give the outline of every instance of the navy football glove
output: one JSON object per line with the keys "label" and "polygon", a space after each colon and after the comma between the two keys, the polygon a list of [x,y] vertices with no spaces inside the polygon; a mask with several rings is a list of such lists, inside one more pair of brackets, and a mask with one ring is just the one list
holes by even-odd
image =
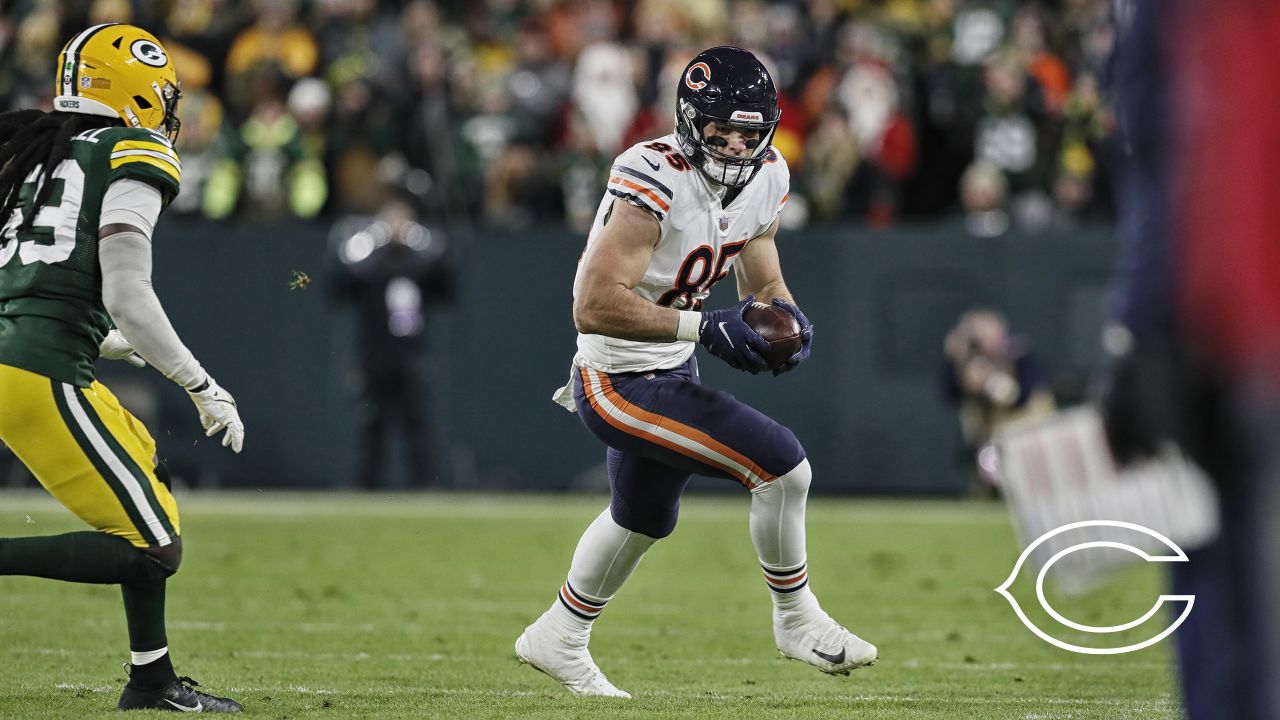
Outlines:
{"label": "navy football glove", "polygon": [[813,333],[813,327],[799,308],[778,298],[774,298],[771,304],[782,309],[792,315],[796,320],[800,327],[801,348],[785,364],[774,370],[775,376],[792,370],[809,357]]}
{"label": "navy football glove", "polygon": [[733,307],[703,313],[699,327],[699,343],[711,353],[736,369],[754,374],[769,368],[764,356],[769,350],[769,344],[743,320],[743,315],[754,301],[754,296],[749,296]]}

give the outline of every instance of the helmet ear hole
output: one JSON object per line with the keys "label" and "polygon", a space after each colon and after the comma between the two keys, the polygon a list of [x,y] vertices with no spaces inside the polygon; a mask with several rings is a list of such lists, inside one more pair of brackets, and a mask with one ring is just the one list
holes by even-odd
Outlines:
{"label": "helmet ear hole", "polygon": [[139,95],[134,95],[133,99],[139,108],[139,109],[146,110],[151,109],[153,106],[148,100],[143,97]]}

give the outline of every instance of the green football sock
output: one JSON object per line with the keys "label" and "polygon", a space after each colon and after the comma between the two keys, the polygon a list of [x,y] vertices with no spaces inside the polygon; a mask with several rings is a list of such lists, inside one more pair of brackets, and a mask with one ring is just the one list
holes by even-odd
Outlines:
{"label": "green football sock", "polygon": [[121,585],[127,622],[131,652],[145,652],[158,650],[167,646],[165,626],[165,601],[166,581],[162,579],[145,582],[125,583]]}
{"label": "green football sock", "polygon": [[83,531],[54,536],[11,538],[0,538],[0,575],[25,575],[74,582],[107,584],[149,582],[164,579],[168,574],[157,562],[122,538],[95,531]]}

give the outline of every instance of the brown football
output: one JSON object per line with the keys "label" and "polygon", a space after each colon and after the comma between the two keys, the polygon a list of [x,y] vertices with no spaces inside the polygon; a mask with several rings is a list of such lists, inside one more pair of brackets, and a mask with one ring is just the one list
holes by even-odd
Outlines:
{"label": "brown football", "polygon": [[764,339],[770,344],[770,350],[765,357],[770,369],[776,369],[782,365],[792,356],[801,349],[800,328],[799,324],[791,314],[781,308],[772,305],[755,302],[744,313],[744,321]]}

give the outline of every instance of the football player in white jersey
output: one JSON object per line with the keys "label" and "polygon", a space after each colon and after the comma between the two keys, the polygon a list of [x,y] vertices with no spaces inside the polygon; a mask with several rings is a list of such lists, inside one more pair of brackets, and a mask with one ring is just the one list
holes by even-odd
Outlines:
{"label": "football player in white jersey", "polygon": [[[556,600],[515,642],[517,658],[548,674],[579,695],[631,697],[605,679],[587,651],[592,622],[629,577],[649,547],[674,530],[681,495],[691,473],[734,479],[751,491],[750,534],[772,596],[774,637],[780,653],[834,675],[876,662],[878,650],[841,626],[822,610],[807,581],[804,508],[812,474],[803,449],[791,431],[729,395],[700,385],[694,353],[695,342],[740,371],[765,371],[767,344],[742,318],[752,301],[770,302],[792,314],[801,326],[802,349],[774,373],[790,371],[808,356],[813,330],[784,283],[774,239],[790,182],[786,162],[770,144],[780,116],[773,79],[755,56],[740,48],[718,47],[701,52],[688,66],[679,84],[675,134],[629,148],[616,160],[575,280],[573,314],[579,334],[571,381],[555,395],[606,445],[612,501],[582,535]],[[712,285],[733,270],[741,303],[706,313],[700,308]]]}

